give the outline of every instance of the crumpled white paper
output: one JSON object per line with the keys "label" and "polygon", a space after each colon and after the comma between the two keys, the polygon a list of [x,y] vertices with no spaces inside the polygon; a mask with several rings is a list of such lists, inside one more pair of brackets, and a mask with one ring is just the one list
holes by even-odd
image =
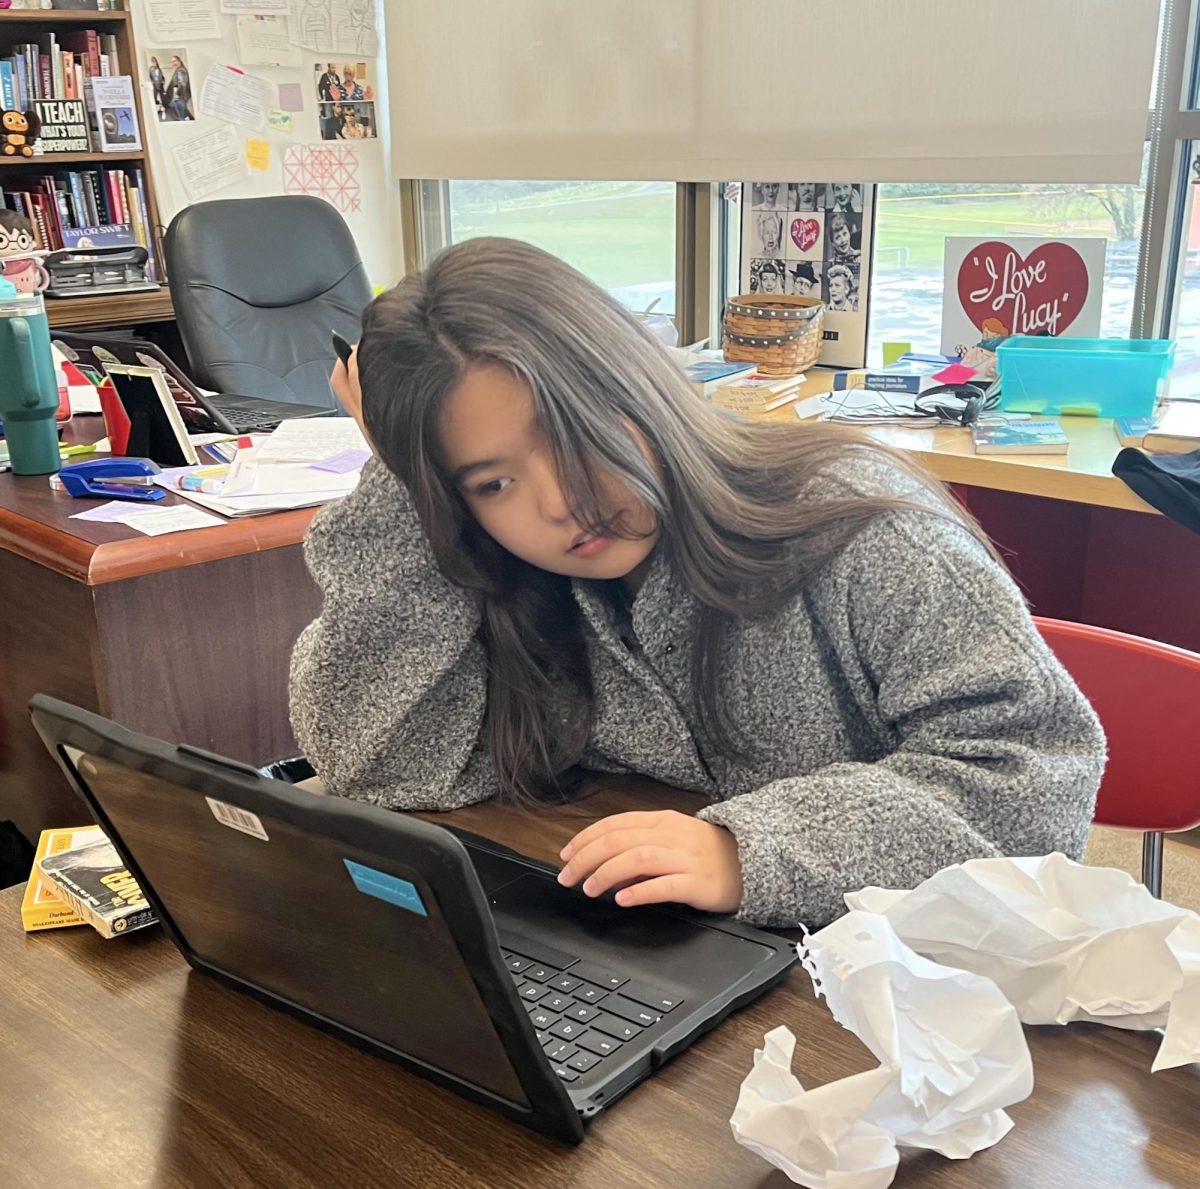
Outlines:
{"label": "crumpled white paper", "polygon": [[933,1149],[948,1157],[964,1158],[1000,1140],[1013,1125],[1003,1108],[1027,1097],[1034,1087],[1031,1059],[1017,1014],[990,979],[930,962],[905,946],[883,916],[854,911],[806,939],[804,964],[835,1018],[859,1037],[881,1063],[878,1068],[807,1091],[790,1070],[795,1038],[784,1026],[769,1032],[743,1085],[730,1122],[735,1138],[800,1184],[815,1189],[875,1189],[891,1184],[898,1162],[898,1145]]}
{"label": "crumpled white paper", "polygon": [[1164,1039],[1151,1068],[1156,1071],[1200,1060],[1200,916],[1155,898],[1126,872],[1083,866],[1057,853],[1045,857],[980,859],[943,869],[910,892],[870,888],[845,896],[849,907],[885,914],[903,941],[928,958],[992,978],[1028,1024],[1063,1024],[1080,1019],[1136,1031],[1166,1026]]}

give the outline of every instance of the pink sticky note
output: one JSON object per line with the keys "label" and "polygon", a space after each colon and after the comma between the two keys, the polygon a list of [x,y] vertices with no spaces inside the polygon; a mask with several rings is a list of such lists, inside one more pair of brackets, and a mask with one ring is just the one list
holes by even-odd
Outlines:
{"label": "pink sticky note", "polygon": [[371,456],[370,451],[362,449],[347,449],[312,465],[312,469],[341,474],[360,469]]}
{"label": "pink sticky note", "polygon": [[279,109],[286,112],[298,112],[304,109],[302,85],[298,83],[279,83],[278,87]]}
{"label": "pink sticky note", "polygon": [[976,374],[977,369],[961,363],[955,363],[932,375],[932,379],[940,383],[949,384],[960,384],[971,380]]}

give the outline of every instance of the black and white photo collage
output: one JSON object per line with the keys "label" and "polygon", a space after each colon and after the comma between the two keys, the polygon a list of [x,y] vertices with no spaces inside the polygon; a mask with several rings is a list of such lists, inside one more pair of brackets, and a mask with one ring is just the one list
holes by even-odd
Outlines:
{"label": "black and white photo collage", "polygon": [[[865,310],[864,238],[868,236],[872,188],[853,182],[755,182],[742,184],[742,292],[810,296],[823,300],[829,314],[853,315]],[[827,319],[835,328],[842,318]],[[835,332],[834,342],[843,334]]]}

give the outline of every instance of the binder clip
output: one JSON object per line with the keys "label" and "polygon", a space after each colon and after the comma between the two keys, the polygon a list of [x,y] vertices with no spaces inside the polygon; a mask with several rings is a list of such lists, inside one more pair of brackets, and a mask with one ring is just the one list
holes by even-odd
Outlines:
{"label": "binder clip", "polygon": [[151,460],[123,457],[110,457],[65,465],[52,479],[73,497],[114,499],[150,503],[162,501],[165,497],[165,491],[153,485],[153,476],[160,473],[160,468]]}

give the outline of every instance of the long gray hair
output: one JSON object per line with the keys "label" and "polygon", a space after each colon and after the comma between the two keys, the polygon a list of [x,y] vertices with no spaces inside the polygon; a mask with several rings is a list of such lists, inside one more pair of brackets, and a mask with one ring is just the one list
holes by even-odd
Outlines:
{"label": "long gray hair", "polygon": [[[408,486],[442,572],[479,599],[489,672],[487,720],[491,753],[503,792],[520,799],[543,794],[580,760],[592,723],[592,693],[582,624],[568,578],[539,570],[508,553],[478,526],[444,465],[438,434],[442,403],[472,365],[499,364],[530,387],[539,425],[557,461],[561,484],[581,528],[630,536],[624,525],[605,522],[596,479],[602,471],[618,477],[657,516],[660,548],[699,606],[692,670],[694,701],[707,734],[728,755],[742,754],[742,734],[719,697],[721,645],[731,617],[771,613],[798,595],[853,536],[883,512],[912,505],[892,497],[804,500],[815,473],[855,452],[880,452],[880,447],[831,426],[744,422],[697,396],[659,344],[617,301],[567,264],[526,242],[480,237],[446,249],[421,273],[411,274],[369,306],[358,356],[365,425],[386,465]],[[632,424],[649,444],[658,467],[649,462],[627,428]],[[931,492],[941,490],[905,462],[897,461]]]}

